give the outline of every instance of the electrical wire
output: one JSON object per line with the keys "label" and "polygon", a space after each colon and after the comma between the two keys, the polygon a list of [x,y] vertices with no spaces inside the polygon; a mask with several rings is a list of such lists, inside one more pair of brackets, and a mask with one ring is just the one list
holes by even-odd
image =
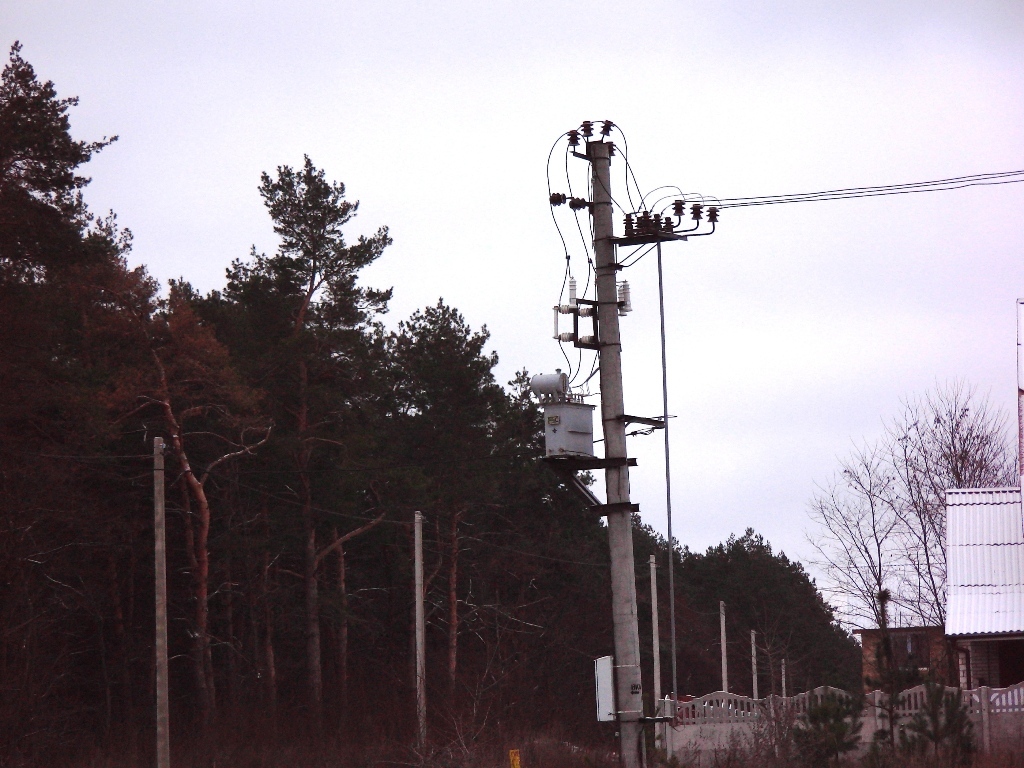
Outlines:
{"label": "electrical wire", "polygon": [[624,162],[626,177],[626,182],[627,196],[630,202],[631,207],[635,207],[629,189],[629,178],[632,174],[633,182],[638,194],[642,198],[643,194],[640,188],[634,172],[628,160],[628,141],[625,134],[618,125],[613,124],[613,129],[617,130],[623,141],[623,148],[622,155]]}
{"label": "electrical wire", "polygon": [[[650,245],[641,253],[630,261],[628,263],[624,261],[621,264],[622,268],[625,269],[633,266],[641,260],[645,256],[651,252],[657,245],[656,243]],[[631,259],[632,254],[626,257]],[[640,251],[640,248],[635,249]],[[632,252],[636,254],[636,251]]]}
{"label": "electrical wire", "polygon": [[816,192],[729,198],[719,200],[718,207],[722,209],[777,204],[834,200],[952,190],[975,186],[984,186],[1008,184],[1024,182],[1024,170],[975,174],[928,181],[876,186],[841,188]]}
{"label": "electrical wire", "polygon": [[[546,167],[546,175],[548,194],[549,200],[551,195],[551,188],[550,163],[555,149],[565,136],[560,136],[554,143],[549,151]],[[567,263],[570,257],[567,244],[559,226],[555,215],[553,206],[549,206],[553,222],[563,245],[563,249]]]}

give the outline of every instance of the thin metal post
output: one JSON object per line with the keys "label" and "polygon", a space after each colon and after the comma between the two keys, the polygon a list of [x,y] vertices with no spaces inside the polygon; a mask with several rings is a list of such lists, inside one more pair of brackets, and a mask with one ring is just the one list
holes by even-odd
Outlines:
{"label": "thin metal post", "polygon": [[722,691],[728,693],[729,689],[727,661],[727,646],[726,629],[725,606],[724,601],[720,601],[720,634],[721,656]]}
{"label": "thin metal post", "polygon": [[[597,321],[598,327],[602,425],[606,459],[626,459],[626,448],[619,326],[617,282],[613,237],[610,162],[612,145],[602,140],[587,142],[586,149],[592,172],[592,212],[598,308]],[[631,511],[620,508],[607,513],[609,535],[617,702],[620,743],[620,758],[623,768],[640,768],[643,704]],[[608,504],[628,504],[630,500],[628,466],[624,465],[605,469],[606,497]]]}
{"label": "thin metal post", "polygon": [[426,716],[425,667],[425,625],[424,602],[423,549],[422,529],[423,517],[418,510],[414,515],[414,547],[415,633],[416,679],[416,697],[418,732],[417,744],[421,751],[425,748],[427,731]]}
{"label": "thin metal post", "polygon": [[156,704],[156,752],[157,768],[170,768],[168,670],[168,646],[166,556],[165,497],[164,443],[161,437],[156,437],[153,444],[154,508],[155,602]]}
{"label": "thin metal post", "polygon": [[759,698],[758,691],[758,674],[757,663],[756,640],[756,631],[750,630],[751,648],[752,680],[752,698],[756,700]]}
{"label": "thin metal post", "polygon": [[667,373],[666,329],[661,242],[657,242],[657,263],[660,321],[663,404],[663,432],[665,463],[665,479],[668,552],[669,607],[670,621],[671,685],[671,693],[673,700],[674,709],[678,709],[677,665],[674,566],[674,552],[673,523],[671,492],[671,477]]}
{"label": "thin metal post", "polygon": [[781,675],[782,697],[787,699],[787,689],[786,666],[786,660],[784,657],[781,662]]}

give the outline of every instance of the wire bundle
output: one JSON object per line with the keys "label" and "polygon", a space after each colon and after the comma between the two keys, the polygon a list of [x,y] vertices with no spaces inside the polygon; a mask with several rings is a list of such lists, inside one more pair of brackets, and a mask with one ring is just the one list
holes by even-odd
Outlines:
{"label": "wire bundle", "polygon": [[716,204],[719,208],[734,208],[764,205],[822,201],[952,190],[975,186],[997,185],[1024,182],[1024,170],[976,174],[929,181],[889,185],[843,188],[816,192],[729,198],[720,199]]}

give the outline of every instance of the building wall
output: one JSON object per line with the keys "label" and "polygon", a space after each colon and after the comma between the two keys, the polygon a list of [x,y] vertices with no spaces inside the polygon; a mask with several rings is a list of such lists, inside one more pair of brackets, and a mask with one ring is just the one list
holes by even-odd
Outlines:
{"label": "building wall", "polygon": [[983,686],[1002,687],[1013,685],[1024,681],[1024,639],[1017,637],[1008,639],[988,640],[959,641],[958,647],[968,649],[968,665],[970,677],[969,687],[975,688]]}
{"label": "building wall", "polygon": [[[899,666],[923,671],[942,684],[956,686],[958,681],[950,678],[949,647],[942,627],[893,628],[889,630],[892,640],[895,659]],[[880,687],[880,679],[877,663],[882,636],[881,629],[858,630],[862,643],[863,681],[865,694]]]}
{"label": "building wall", "polygon": [[992,641],[973,641],[968,644],[971,681],[971,688],[977,688],[982,686],[999,687],[999,674],[998,651]]}

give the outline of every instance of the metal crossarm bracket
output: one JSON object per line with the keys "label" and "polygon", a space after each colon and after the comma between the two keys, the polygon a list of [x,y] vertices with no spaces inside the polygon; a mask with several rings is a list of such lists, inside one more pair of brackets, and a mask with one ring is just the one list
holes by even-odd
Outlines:
{"label": "metal crossarm bracket", "polygon": [[625,512],[638,513],[640,509],[639,504],[624,502],[618,503],[595,505],[594,509],[602,516],[615,512]]}
{"label": "metal crossarm bracket", "polygon": [[627,246],[640,245],[665,241],[686,241],[688,236],[662,232],[655,232],[610,238],[615,245]]}
{"label": "metal crossarm bracket", "polygon": [[599,311],[599,303],[593,300],[577,299],[576,304],[582,306],[587,306],[592,308],[591,318],[593,329],[592,342],[582,342],[579,330],[580,313],[577,306],[577,311],[573,312],[574,332],[574,346],[578,348],[587,349],[600,350],[602,346],[600,336],[598,317]]}
{"label": "metal crossarm bracket", "polygon": [[627,425],[633,423],[641,424],[652,427],[656,429],[665,429],[665,422],[663,417],[642,417],[630,415],[622,415],[621,420]]}
{"label": "metal crossarm bracket", "polygon": [[607,458],[564,456],[549,456],[543,458],[544,462],[549,462],[552,466],[577,471],[604,469],[628,466],[637,466],[636,458],[622,457]]}

